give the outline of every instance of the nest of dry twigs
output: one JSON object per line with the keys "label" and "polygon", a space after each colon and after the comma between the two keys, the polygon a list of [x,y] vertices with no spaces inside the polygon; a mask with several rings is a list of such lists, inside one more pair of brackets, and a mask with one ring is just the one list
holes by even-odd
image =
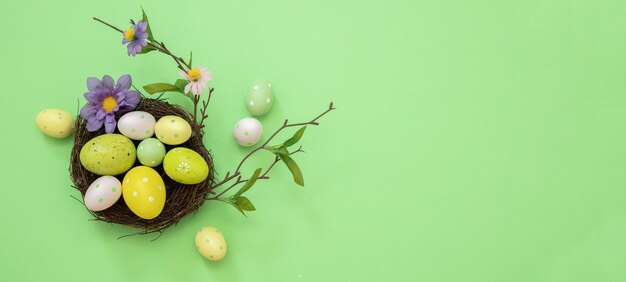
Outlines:
{"label": "nest of dry twigs", "polygon": [[[166,187],[166,201],[162,213],[154,219],[148,220],[140,218],[132,212],[121,197],[111,208],[96,212],[88,211],[93,215],[95,220],[119,224],[141,229],[137,234],[157,232],[162,232],[166,229],[178,223],[184,216],[197,210],[204,202],[210,192],[210,187],[215,183],[214,167],[211,155],[202,142],[203,131],[201,127],[186,110],[177,105],[170,104],[162,100],[143,98],[135,110],[148,112],[154,116],[156,120],[167,115],[176,115],[186,120],[192,126],[192,135],[188,141],[175,147],[185,147],[195,151],[203,157],[209,166],[209,175],[206,180],[201,183],[193,185],[186,185],[174,181],[166,175],[162,165],[153,168],[161,175]],[[104,129],[94,132],[88,132],[86,128],[86,121],[78,115],[75,124],[75,135],[74,146],[71,153],[71,158],[69,172],[75,188],[84,196],[90,184],[100,176],[87,171],[80,163],[79,154],[83,145],[93,138],[104,133]],[[124,174],[116,176],[121,182]],[[167,151],[175,146],[166,145]],[[137,160],[135,166],[141,165]],[[132,141],[137,145],[139,141]]]}

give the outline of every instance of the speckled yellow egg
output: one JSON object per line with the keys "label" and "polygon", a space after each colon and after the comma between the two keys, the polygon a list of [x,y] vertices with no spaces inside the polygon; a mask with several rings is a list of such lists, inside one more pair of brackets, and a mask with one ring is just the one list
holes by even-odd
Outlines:
{"label": "speckled yellow egg", "polygon": [[49,136],[57,138],[64,138],[70,135],[73,131],[73,124],[74,122],[72,116],[67,112],[63,110],[57,109],[47,109],[38,113],[35,121],[38,128],[44,133]]}
{"label": "speckled yellow egg", "polygon": [[170,150],[165,156],[163,162],[163,166],[166,173],[172,180],[184,184],[196,184],[205,180],[209,173],[209,168],[206,161],[202,157],[200,154],[190,149],[182,147],[178,147]]}
{"label": "speckled yellow egg", "polygon": [[172,145],[177,145],[181,144],[185,142],[190,138],[192,131],[190,124],[187,121],[180,117],[171,115],[160,117],[155,126],[155,132],[156,136],[159,140],[165,144]]}
{"label": "speckled yellow egg", "polygon": [[208,226],[210,227],[203,227],[200,231],[196,233],[195,240],[195,244],[198,251],[201,255],[207,259],[215,261],[221,260],[226,254],[227,250],[227,245],[223,235],[218,229]]}
{"label": "speckled yellow egg", "polygon": [[122,195],[125,202],[132,212],[141,218],[146,219],[152,219],[158,216],[162,211],[164,207],[166,197],[165,186],[164,182],[158,173],[152,168],[145,166],[139,166],[131,169],[125,176],[122,182]]}
{"label": "speckled yellow egg", "polygon": [[92,139],[83,145],[80,152],[80,162],[87,170],[95,174],[102,175],[119,175],[129,170],[134,164],[136,157],[136,151],[133,142],[125,136],[118,134],[103,134]]}

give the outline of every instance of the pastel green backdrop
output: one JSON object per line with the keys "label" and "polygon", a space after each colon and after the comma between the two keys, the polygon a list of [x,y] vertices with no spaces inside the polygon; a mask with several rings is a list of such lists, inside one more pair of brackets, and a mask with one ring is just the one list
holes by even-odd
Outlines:
{"label": "pastel green backdrop", "polygon": [[[626,281],[626,176],[625,83],[626,1],[273,1],[234,1],[4,1],[0,13],[1,48],[0,61],[1,186],[0,204],[2,281]],[[129,18],[138,19],[141,5],[148,11],[155,35],[181,56],[194,50],[194,61],[213,70],[216,91],[210,107],[205,144],[214,153],[216,168],[223,176],[248,150],[237,146],[230,133],[235,121],[248,115],[243,103],[245,91],[256,78],[267,78],[274,82],[277,100],[273,110],[261,119],[266,129],[264,138],[287,117],[294,121],[307,120],[334,101],[338,110],[323,118],[321,126],[308,129],[302,142],[307,153],[296,157],[305,175],[306,189],[296,186],[283,166],[271,173],[272,180],[260,183],[248,194],[258,209],[246,218],[224,203],[208,202],[193,216],[188,216],[154,243],[148,235],[116,240],[132,229],[91,221],[88,213],[69,196],[79,194],[69,186],[68,167],[72,139],[56,140],[42,135],[33,124],[36,113],[44,108],[61,108],[75,114],[88,76],[131,74],[136,85],[175,79],[178,73],[171,59],[154,53],[135,57],[126,56],[120,35],[91,19],[94,15],[124,28]],[[221,228],[230,246],[226,259],[217,263],[205,260],[196,252],[193,242],[195,232],[207,224]],[[269,155],[259,155],[245,168],[248,173],[272,159]],[[171,96],[174,101],[190,106],[186,100]]]}

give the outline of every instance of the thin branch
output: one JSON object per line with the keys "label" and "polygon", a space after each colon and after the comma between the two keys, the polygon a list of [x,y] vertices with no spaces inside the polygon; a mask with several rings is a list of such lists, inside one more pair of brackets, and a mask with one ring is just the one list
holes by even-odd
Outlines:
{"label": "thin branch", "polygon": [[121,33],[123,33],[125,32],[120,29],[100,19],[95,17],[93,17],[93,19],[101,23],[106,25],[115,30]]}
{"label": "thin branch", "polygon": [[318,125],[320,124],[316,121],[326,114],[331,111],[335,109],[332,102],[331,102],[327,110],[322,113],[310,121],[306,122],[299,123],[289,124],[287,118],[284,122],[283,125],[270,136],[263,144],[249,152],[240,162],[232,175],[229,176],[230,172],[228,172],[226,177],[221,181],[215,184],[208,189],[212,190],[220,186],[236,177],[240,176],[240,170],[244,162],[252,155],[267,146],[272,139],[280,132],[284,129],[288,127],[298,126],[303,125]]}
{"label": "thin branch", "polygon": [[[236,182],[231,185],[215,196],[207,199],[212,200],[217,200],[223,195],[236,186],[242,183],[249,181],[249,177],[248,179],[244,179],[242,180],[241,176],[238,176]],[[266,169],[264,173],[257,178],[258,179],[270,179],[267,175],[272,169],[275,165],[277,163],[281,160],[277,157],[276,156],[272,164]],[[303,153],[302,147],[300,145],[299,149],[289,153],[289,155],[291,155],[302,152]]]}

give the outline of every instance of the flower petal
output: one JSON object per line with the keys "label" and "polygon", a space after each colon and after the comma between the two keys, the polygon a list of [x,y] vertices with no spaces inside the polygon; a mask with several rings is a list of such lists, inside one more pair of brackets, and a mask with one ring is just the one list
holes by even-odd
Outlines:
{"label": "flower petal", "polygon": [[95,118],[88,119],[87,122],[87,130],[91,132],[99,130],[102,126],[103,124],[103,120],[99,119],[97,119],[94,117]]}
{"label": "flower petal", "polygon": [[116,125],[115,117],[113,113],[108,113],[110,114],[107,114],[104,122],[105,130],[106,133],[112,133],[115,131]]}
{"label": "flower petal", "polygon": [[97,113],[95,113],[95,118],[100,120],[104,119],[107,114],[107,113],[104,109],[100,108],[101,109],[97,109]]}
{"label": "flower petal", "polygon": [[139,92],[132,90],[128,90],[130,91],[126,91],[124,101],[127,105],[129,105],[133,107],[133,110],[139,103],[141,98]]}
{"label": "flower petal", "polygon": [[117,92],[124,90],[129,90],[131,86],[132,82],[132,79],[130,75],[126,74],[127,75],[123,75],[117,80],[117,84],[114,91]]}
{"label": "flower petal", "polygon": [[88,77],[87,80],[87,84],[86,84],[89,91],[95,91],[98,86],[102,86],[102,82],[98,79],[94,77]]}
{"label": "flower petal", "polygon": [[97,111],[97,108],[92,104],[88,104],[84,106],[83,106],[80,111],[80,115],[83,119],[88,120],[94,116]]}
{"label": "flower petal", "polygon": [[102,79],[102,85],[108,89],[111,90],[115,89],[114,88],[114,82],[113,78],[107,75],[104,75]]}
{"label": "flower petal", "polygon": [[192,83],[188,83],[184,88],[184,93],[186,93],[184,94],[189,93],[189,91],[192,85]]}
{"label": "flower petal", "polygon": [[94,104],[98,103],[99,101],[99,96],[97,92],[87,92],[83,94],[84,98],[88,100],[90,102]]}

